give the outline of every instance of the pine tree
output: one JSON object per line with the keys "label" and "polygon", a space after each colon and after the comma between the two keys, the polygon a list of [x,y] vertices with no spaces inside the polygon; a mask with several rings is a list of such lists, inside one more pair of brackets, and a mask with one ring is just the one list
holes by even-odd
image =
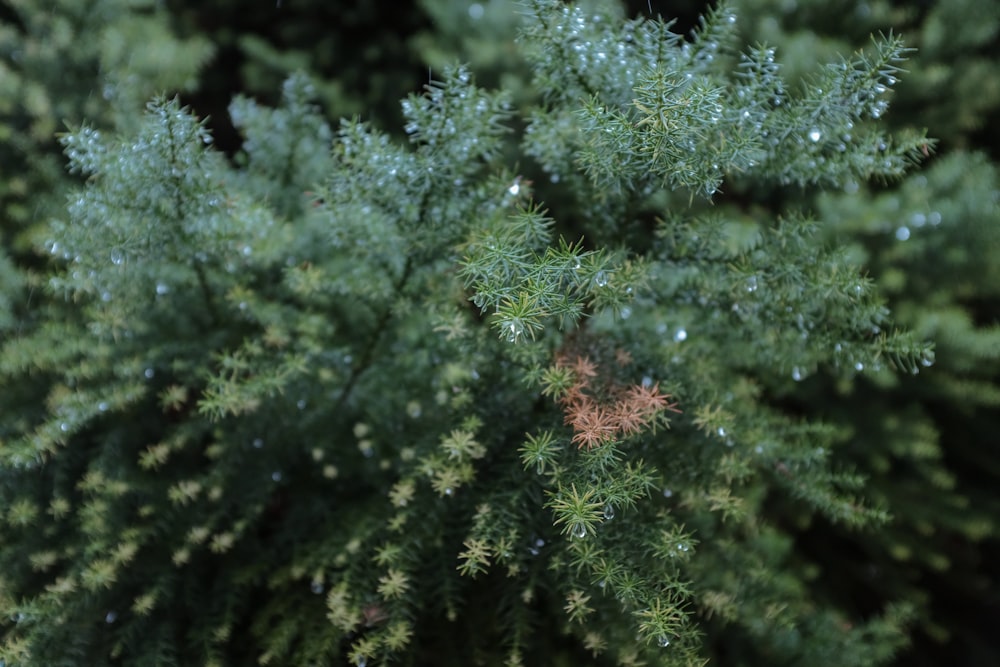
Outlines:
{"label": "pine tree", "polygon": [[[793,539],[803,522],[820,519],[855,530],[884,525],[887,508],[866,502],[863,477],[837,461],[848,427],[789,407],[797,379],[820,372],[847,383],[862,375],[923,368],[934,360],[932,347],[893,326],[882,298],[845,246],[823,241],[820,220],[792,209],[773,219],[762,207],[727,194],[760,188],[817,188],[899,177],[933,145],[921,132],[886,132],[880,121],[908,50],[896,35],[876,36],[867,49],[817,68],[802,86],[784,80],[778,54],[765,45],[739,49],[736,11],[723,2],[686,38],[658,19],[627,19],[617,4],[531,0],[520,39],[539,104],[516,109],[508,92],[477,87],[469,68],[453,66],[402,105],[409,146],[355,118],[332,130],[314,104],[315,89],[304,75],[287,80],[280,107],[269,109],[241,96],[231,106],[231,119],[244,135],[243,153],[231,162],[215,148],[205,124],[175,99],[157,98],[140,121],[110,133],[85,124],[62,138],[72,171],[86,178],[48,233],[47,249],[65,260],[49,281],[55,298],[34,315],[38,324],[4,342],[2,357],[0,655],[6,665],[195,664],[550,664],[559,653],[609,664],[883,664],[904,641],[905,604],[862,619],[811,590],[811,565],[798,557]],[[540,176],[527,177],[509,157],[540,165]]]}

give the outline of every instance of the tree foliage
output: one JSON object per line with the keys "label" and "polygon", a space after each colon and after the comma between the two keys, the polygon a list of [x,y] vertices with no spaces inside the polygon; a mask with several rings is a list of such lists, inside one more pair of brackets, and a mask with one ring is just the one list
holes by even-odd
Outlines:
{"label": "tree foliage", "polygon": [[[908,49],[890,32],[794,81],[784,75],[780,54],[766,44],[742,48],[736,3],[719,3],[689,36],[654,18],[627,18],[618,4],[530,1],[518,45],[534,72],[529,95],[479,87],[469,67],[452,66],[401,105],[408,145],[357,117],[331,126],[314,103],[318,88],[303,74],[287,79],[277,109],[240,96],[229,107],[243,150],[230,160],[215,148],[205,122],[174,98],[162,97],[112,131],[83,123],[61,137],[71,171],[83,178],[41,243],[53,260],[49,297],[2,347],[3,421],[0,427],[0,659],[5,665],[152,664],[399,664],[428,661],[542,664],[570,637],[570,654],[609,664],[884,664],[905,641],[906,598],[867,616],[813,590],[816,572],[794,543],[803,526],[822,521],[845,531],[884,530],[893,508],[868,492],[849,452],[859,440],[838,412],[796,406],[802,386],[906,381],[935,361],[931,326],[910,317],[915,334],[896,328],[885,304],[892,287],[867,277],[853,248],[824,232],[880,208],[876,199],[855,215],[832,194],[810,212],[792,207],[775,215],[738,195],[752,189],[859,189],[859,183],[894,181],[934,147],[921,131],[886,129],[883,119]],[[547,182],[532,183],[516,161],[537,162]]]}

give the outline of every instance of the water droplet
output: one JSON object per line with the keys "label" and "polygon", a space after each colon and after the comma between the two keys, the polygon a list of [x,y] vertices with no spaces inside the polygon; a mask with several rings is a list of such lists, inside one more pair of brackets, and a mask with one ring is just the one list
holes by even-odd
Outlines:
{"label": "water droplet", "polygon": [[110,256],[113,264],[117,265],[121,265],[124,261],[124,257],[122,253],[119,249],[113,249]]}
{"label": "water droplet", "polygon": [[895,235],[897,239],[901,241],[907,241],[910,237],[910,232],[909,228],[905,226],[901,226],[896,230]]}
{"label": "water droplet", "polygon": [[750,276],[746,282],[746,292],[753,292],[757,291],[758,287],[758,280],[756,276]]}
{"label": "water droplet", "polygon": [[928,350],[924,354],[921,359],[921,364],[925,367],[930,367],[934,364],[935,360],[935,355],[933,351]]}
{"label": "water droplet", "polygon": [[725,428],[720,426],[717,430],[717,435],[724,438],[727,434],[727,432]]}
{"label": "water droplet", "polygon": [[605,287],[608,283],[608,279],[607,274],[603,271],[598,271],[594,278],[594,283],[599,287]]}
{"label": "water droplet", "polygon": [[610,504],[606,504],[603,509],[603,515],[604,519],[608,521],[612,520],[615,516],[615,512],[614,507]]}
{"label": "water droplet", "polygon": [[804,376],[803,372],[801,368],[795,365],[792,370],[792,377],[794,381],[798,382],[802,380]]}
{"label": "water droplet", "polygon": [[587,530],[585,525],[577,523],[573,526],[572,530],[572,534],[574,538],[581,539],[585,538],[587,534]]}
{"label": "water droplet", "polygon": [[472,3],[468,9],[468,13],[471,19],[476,20],[480,19],[484,14],[484,9],[482,5],[478,3]]}
{"label": "water droplet", "polygon": [[356,665],[358,667],[367,667],[367,659],[362,656],[357,658]]}
{"label": "water droplet", "polygon": [[660,635],[657,639],[658,647],[664,648],[668,647],[671,643],[670,639],[665,635]]}
{"label": "water droplet", "polygon": [[683,552],[687,552],[691,549],[690,548],[686,543],[682,542],[677,544],[677,550]]}
{"label": "water droplet", "polygon": [[509,194],[513,196],[517,196],[520,190],[520,186],[518,182],[514,182],[507,190]]}
{"label": "water droplet", "polygon": [[663,496],[666,498],[671,498],[674,492],[670,489],[665,489],[663,492]]}
{"label": "water droplet", "polygon": [[444,490],[444,494],[447,496],[452,496],[454,492],[452,488],[447,486]]}
{"label": "water droplet", "polygon": [[540,549],[545,546],[545,541],[540,538],[536,538],[533,543],[529,545],[529,553],[534,556],[536,556],[540,553]]}
{"label": "water droplet", "polygon": [[407,402],[406,411],[409,417],[416,419],[422,415],[422,404],[418,401],[415,400]]}
{"label": "water droplet", "polygon": [[252,446],[255,448],[260,449],[264,446],[264,441],[260,438],[255,438],[252,442]]}
{"label": "water droplet", "polygon": [[282,478],[282,475],[280,471],[274,471],[271,475],[271,479],[275,482],[280,482]]}
{"label": "water droplet", "polygon": [[687,331],[683,328],[679,328],[675,333],[673,339],[676,342],[684,342],[687,338]]}
{"label": "water droplet", "polygon": [[144,374],[145,378],[150,379],[154,377],[155,373],[154,369],[150,367],[144,370]]}
{"label": "water droplet", "polygon": [[938,225],[941,221],[941,215],[938,211],[934,211],[929,214],[928,219],[931,225]]}
{"label": "water droplet", "polygon": [[69,430],[69,426],[66,422],[62,422],[60,425],[60,430],[64,432],[66,432]]}
{"label": "water droplet", "polygon": [[169,287],[165,284],[161,283],[157,283],[155,290],[157,295],[166,295],[169,291]]}
{"label": "water droplet", "polygon": [[310,585],[310,590],[315,594],[322,594],[324,590],[324,586],[321,582],[317,580],[313,580]]}
{"label": "water droplet", "polygon": [[307,404],[306,400],[304,399],[299,399],[296,403],[297,408],[300,410],[304,410]]}
{"label": "water droplet", "polygon": [[854,366],[855,370],[860,372],[864,370],[864,365],[863,363],[859,361],[860,362],[856,362]]}
{"label": "water droplet", "polygon": [[515,343],[524,334],[523,326],[518,322],[510,322],[507,328],[506,339],[508,343]]}
{"label": "water droplet", "polygon": [[820,130],[814,127],[808,134],[809,139],[813,142],[818,142],[822,138],[822,134]]}
{"label": "water droplet", "polygon": [[117,614],[114,610],[107,612],[105,619],[106,623],[110,624],[114,623],[117,619]]}
{"label": "water droplet", "polygon": [[103,412],[108,410],[109,406],[107,402],[101,401],[98,405],[98,407],[99,411]]}

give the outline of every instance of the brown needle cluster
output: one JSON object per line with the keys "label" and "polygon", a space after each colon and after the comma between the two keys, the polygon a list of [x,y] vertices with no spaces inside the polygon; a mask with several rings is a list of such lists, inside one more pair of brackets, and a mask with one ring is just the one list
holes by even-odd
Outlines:
{"label": "brown needle cluster", "polygon": [[572,441],[580,447],[589,449],[619,437],[625,437],[639,433],[644,427],[654,424],[657,418],[666,410],[677,412],[676,403],[669,402],[670,395],[660,393],[658,383],[648,386],[644,384],[625,386],[598,377],[598,368],[587,356],[577,356],[571,360],[563,358],[557,361],[557,365],[569,366],[573,372],[574,382],[560,399],[565,411],[565,423],[572,426],[574,430]]}

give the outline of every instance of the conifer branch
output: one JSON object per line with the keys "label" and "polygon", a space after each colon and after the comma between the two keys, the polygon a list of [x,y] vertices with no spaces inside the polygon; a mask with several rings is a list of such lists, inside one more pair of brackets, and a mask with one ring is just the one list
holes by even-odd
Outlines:
{"label": "conifer branch", "polygon": [[[339,411],[350,397],[351,392],[362,374],[371,366],[375,352],[387,330],[390,321],[393,315],[392,306],[388,306],[382,313],[377,321],[358,362],[353,368],[346,382],[334,403],[334,411]],[[411,257],[407,257],[401,274],[394,287],[394,292],[399,295],[404,290],[413,270],[413,261]]]}

